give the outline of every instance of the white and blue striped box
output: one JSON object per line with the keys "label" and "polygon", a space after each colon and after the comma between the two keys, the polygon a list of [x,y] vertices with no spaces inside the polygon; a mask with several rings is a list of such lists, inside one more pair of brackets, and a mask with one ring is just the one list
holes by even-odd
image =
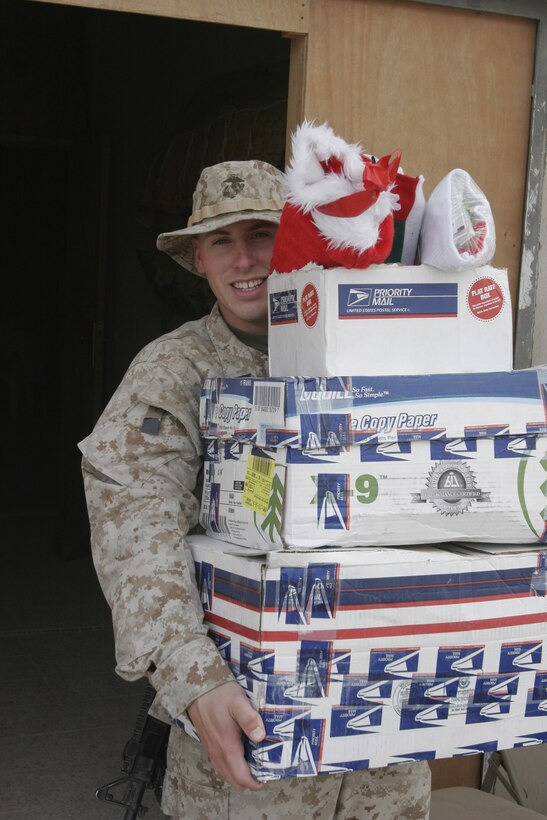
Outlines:
{"label": "white and blue striped box", "polygon": [[264,780],[384,766],[412,760],[446,758],[542,743],[547,739],[547,552],[538,548],[481,545],[300,552],[258,552],[238,549],[205,536],[189,537],[196,565],[196,576],[209,633],[264,720],[267,736],[258,746],[248,742],[245,753],[255,778]]}
{"label": "white and blue striped box", "polygon": [[[547,368],[536,368],[520,371],[420,376],[259,379],[209,379],[202,388],[200,421],[205,464],[201,522],[210,535],[237,544],[270,549],[422,544],[449,541],[535,543],[547,541]],[[253,503],[252,486],[262,493],[261,503]]]}

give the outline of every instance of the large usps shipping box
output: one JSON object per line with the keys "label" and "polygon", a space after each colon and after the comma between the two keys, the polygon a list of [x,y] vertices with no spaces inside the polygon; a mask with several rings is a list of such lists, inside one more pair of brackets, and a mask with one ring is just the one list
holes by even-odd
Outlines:
{"label": "large usps shipping box", "polygon": [[547,368],[476,374],[437,374],[426,376],[258,379],[210,379],[202,385],[200,424],[204,442],[204,483],[200,521],[210,535],[234,543],[264,549],[413,544],[453,541],[534,543],[547,541]]}
{"label": "large usps shipping box", "polygon": [[260,780],[377,767],[421,759],[444,758],[542,743],[547,739],[547,643],[546,552],[541,549],[455,546],[256,554],[200,535],[188,538],[195,560],[198,587],[211,637],[264,720],[267,738],[259,744],[246,743],[246,756],[255,777]]}
{"label": "large usps shipping box", "polygon": [[375,265],[363,270],[327,269],[311,265],[291,273],[272,273],[268,281],[269,307],[269,371],[271,376],[303,375],[310,376],[410,374],[507,370],[513,367],[511,302],[506,271],[486,266],[465,271],[449,272],[423,265]]}

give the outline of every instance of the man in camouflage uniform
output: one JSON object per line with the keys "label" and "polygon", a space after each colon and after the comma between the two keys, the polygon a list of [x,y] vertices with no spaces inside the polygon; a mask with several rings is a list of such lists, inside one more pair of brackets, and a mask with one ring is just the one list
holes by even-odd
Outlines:
{"label": "man in camouflage uniform", "polygon": [[186,229],[159,236],[158,245],[186,268],[207,278],[217,301],[211,313],[152,342],[136,357],[91,434],[80,445],[91,530],[93,557],[102,588],[113,613],[118,674],[130,681],[146,676],[157,691],[156,704],[173,717],[190,718],[201,739],[200,744],[178,729],[171,729],[162,808],[169,816],[199,820],[281,820],[285,818],[416,820],[428,818],[430,778],[427,762],[403,764],[388,768],[309,778],[293,778],[261,784],[253,779],[243,755],[241,732],[256,741],[265,737],[262,721],[207,634],[185,535],[198,526],[202,443],[198,431],[199,394],[203,379],[220,376],[267,376],[267,275],[283,201],[281,173],[265,162],[225,162],[204,170],[194,193],[193,212]]}

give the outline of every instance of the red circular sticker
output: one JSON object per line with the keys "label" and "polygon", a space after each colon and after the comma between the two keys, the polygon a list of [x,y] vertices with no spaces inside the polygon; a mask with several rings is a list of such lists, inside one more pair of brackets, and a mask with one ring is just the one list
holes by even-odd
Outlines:
{"label": "red circular sticker", "polygon": [[313,284],[307,283],[302,291],[301,300],[301,311],[303,320],[308,327],[313,327],[317,321],[319,309],[319,300],[317,290]]}
{"label": "red circular sticker", "polygon": [[497,317],[504,305],[504,295],[499,285],[491,278],[486,277],[476,280],[470,287],[467,294],[468,308],[477,319],[484,321],[489,321]]}

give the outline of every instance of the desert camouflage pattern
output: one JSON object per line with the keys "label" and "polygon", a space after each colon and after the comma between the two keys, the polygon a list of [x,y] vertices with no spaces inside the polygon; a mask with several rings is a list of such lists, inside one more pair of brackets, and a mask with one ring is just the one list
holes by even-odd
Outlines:
{"label": "desert camouflage pattern", "polygon": [[176,743],[170,744],[168,756],[169,790],[164,794],[163,809],[175,820],[272,820],[365,820],[428,820],[430,804],[430,769],[426,761],[375,769],[312,777],[292,778],[269,782],[262,792],[236,792],[219,779],[210,765],[203,747],[181,731]]}
{"label": "desert camouflage pattern", "polygon": [[193,197],[193,211],[188,223],[189,227],[194,226],[206,219],[229,213],[251,210],[281,211],[284,203],[283,180],[283,173],[269,163],[259,160],[229,161],[205,168],[200,175]]}
{"label": "desert camouflage pattern", "polygon": [[199,398],[202,381],[208,377],[251,373],[266,375],[267,357],[240,342],[226,326],[216,305],[210,316],[188,324],[146,346],[133,362],[92,432],[80,445],[95,567],[106,598],[112,610],[116,644],[117,673],[131,681],[155,669],[150,678],[162,705],[173,717],[185,712],[188,705],[200,695],[234,678],[208,636],[195,583],[193,563],[183,537],[198,525],[200,502],[197,484],[201,466],[202,445],[198,429]]}
{"label": "desert camouflage pattern", "polygon": [[269,163],[259,160],[228,161],[204,168],[197,183],[193,196],[193,209],[186,228],[161,234],[157,237],[157,247],[172,257],[179,265],[195,274],[203,276],[195,267],[192,240],[194,236],[219,229],[242,219],[255,219],[279,223],[284,201],[284,174]]}
{"label": "desert camouflage pattern", "polygon": [[[147,675],[157,692],[153,713],[165,719],[167,713],[183,721],[187,707],[201,695],[235,678],[207,634],[194,576],[193,562],[184,535],[199,528],[201,455],[202,447],[198,427],[199,394],[203,380],[214,376],[267,375],[267,357],[243,344],[232,334],[215,306],[209,317],[185,325],[146,346],[133,362],[90,436],[80,443],[91,532],[92,555],[101,586],[112,611],[118,675],[131,681]],[[164,783],[163,810],[168,814],[188,818],[300,818],[369,817],[420,820],[428,816],[429,768],[423,763],[342,775],[286,780],[269,784],[264,793],[237,793],[217,778],[201,745],[173,727],[170,738],[168,769]]]}

